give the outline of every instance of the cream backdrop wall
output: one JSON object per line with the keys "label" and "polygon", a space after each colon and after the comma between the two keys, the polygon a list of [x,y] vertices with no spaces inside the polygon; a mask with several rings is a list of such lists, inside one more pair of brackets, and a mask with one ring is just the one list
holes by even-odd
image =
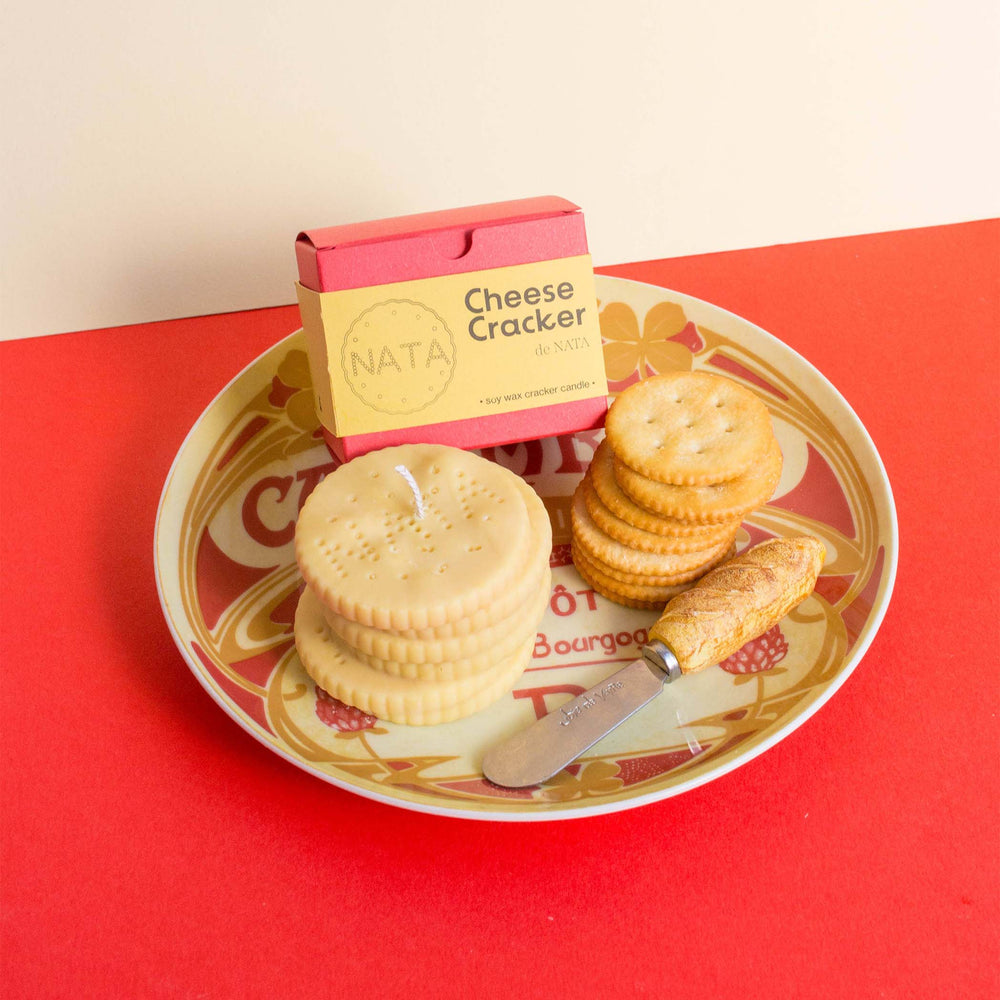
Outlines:
{"label": "cream backdrop wall", "polygon": [[303,228],[544,193],[561,194],[584,206],[594,263],[612,263],[990,217],[1000,214],[999,6],[994,0],[760,0],[756,2],[398,2],[344,3],[301,0],[293,5],[230,0],[148,5],[102,0],[82,4],[35,0],[2,14],[2,337],[13,338],[293,302],[293,237]]}

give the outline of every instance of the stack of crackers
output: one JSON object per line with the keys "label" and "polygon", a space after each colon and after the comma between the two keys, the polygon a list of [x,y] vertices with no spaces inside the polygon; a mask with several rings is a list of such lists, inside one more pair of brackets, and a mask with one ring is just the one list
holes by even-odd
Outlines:
{"label": "stack of crackers", "polygon": [[355,459],[335,470],[314,490],[301,510],[296,529],[296,559],[306,583],[295,618],[295,642],[306,673],[331,696],[386,721],[419,726],[455,720],[484,708],[510,690],[532,657],[537,627],[550,597],[551,527],[547,511],[536,493],[517,475],[474,454],[446,446],[416,444],[384,449]]}
{"label": "stack of crackers", "polygon": [[771,497],[782,471],[782,458],[767,407],[752,391],[730,379],[701,371],[657,375],[633,385],[619,395],[608,412],[605,437],[572,500],[573,559],[579,573],[598,593],[624,606],[658,609],[735,551],[735,537],[746,514]]}

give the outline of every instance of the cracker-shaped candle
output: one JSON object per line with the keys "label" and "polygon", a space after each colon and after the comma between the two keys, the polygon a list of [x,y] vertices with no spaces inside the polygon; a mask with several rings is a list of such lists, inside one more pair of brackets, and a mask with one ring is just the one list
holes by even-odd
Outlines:
{"label": "cracker-shaped candle", "polygon": [[531,659],[535,631],[544,611],[550,585],[551,528],[547,513],[537,494],[515,474],[472,453],[441,445],[415,444],[369,453],[338,468],[313,491],[299,515],[296,532],[296,557],[307,587],[300,602],[295,624],[297,650],[307,672],[329,694],[392,723],[427,724],[448,721],[479,710],[509,691]]}

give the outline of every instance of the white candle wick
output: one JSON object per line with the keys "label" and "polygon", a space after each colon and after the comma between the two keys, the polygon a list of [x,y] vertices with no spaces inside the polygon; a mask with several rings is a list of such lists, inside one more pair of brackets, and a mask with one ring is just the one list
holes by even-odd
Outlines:
{"label": "white candle wick", "polygon": [[408,468],[403,464],[395,466],[395,470],[404,478],[412,490],[417,510],[417,515],[418,519],[423,519],[425,515],[425,506],[423,497],[418,485],[414,477]]}

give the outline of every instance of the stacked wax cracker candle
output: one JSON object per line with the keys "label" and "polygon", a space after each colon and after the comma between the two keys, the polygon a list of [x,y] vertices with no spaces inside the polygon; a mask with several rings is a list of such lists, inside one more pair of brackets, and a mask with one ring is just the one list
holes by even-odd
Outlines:
{"label": "stacked wax cracker candle", "polygon": [[474,454],[447,446],[416,444],[388,448],[353,459],[326,477],[305,502],[296,526],[296,559],[306,583],[295,618],[295,641],[303,666],[315,683],[335,698],[389,722],[422,725],[451,721],[485,708],[511,689],[532,657],[536,632],[550,595],[551,529],[547,511],[536,493],[517,475]]}
{"label": "stacked wax cracker candle", "polygon": [[767,407],[752,391],[725,377],[698,371],[657,375],[628,387],[613,403],[606,419],[606,435],[574,496],[572,505],[573,559],[579,573],[599,593],[625,606],[657,609],[735,552],[735,537],[746,514],[771,497],[782,471],[782,458]]}

